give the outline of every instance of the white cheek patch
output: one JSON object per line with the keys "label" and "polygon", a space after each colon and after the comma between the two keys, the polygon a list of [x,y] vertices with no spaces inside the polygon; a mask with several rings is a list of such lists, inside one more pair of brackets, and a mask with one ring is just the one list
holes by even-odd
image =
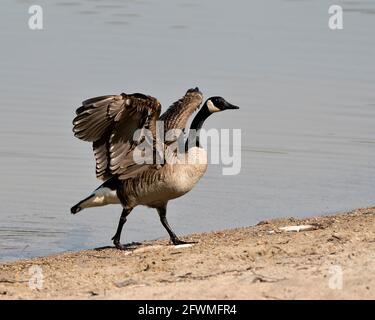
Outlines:
{"label": "white cheek patch", "polygon": [[208,110],[212,113],[218,112],[222,110],[218,108],[213,104],[214,103],[210,100],[207,101]]}

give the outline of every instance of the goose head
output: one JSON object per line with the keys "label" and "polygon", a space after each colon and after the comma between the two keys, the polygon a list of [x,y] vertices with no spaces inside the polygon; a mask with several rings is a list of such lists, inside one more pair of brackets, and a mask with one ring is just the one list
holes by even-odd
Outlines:
{"label": "goose head", "polygon": [[206,101],[205,106],[207,109],[211,114],[213,113],[231,109],[239,109],[239,107],[232,104],[228,102],[223,98],[219,96],[213,96],[215,97],[211,97]]}

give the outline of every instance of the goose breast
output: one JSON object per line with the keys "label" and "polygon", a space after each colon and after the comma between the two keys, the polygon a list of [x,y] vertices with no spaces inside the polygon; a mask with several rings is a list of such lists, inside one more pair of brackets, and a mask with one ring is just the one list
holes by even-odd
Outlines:
{"label": "goose breast", "polygon": [[136,187],[137,191],[132,198],[133,202],[137,204],[146,205],[152,207],[156,207],[170,200],[181,196],[190,191],[205,173],[207,169],[207,152],[202,148],[194,147],[189,150],[182,159],[178,160],[174,163],[167,163],[158,171],[160,171],[154,179],[153,178],[151,183],[139,183],[139,180]]}

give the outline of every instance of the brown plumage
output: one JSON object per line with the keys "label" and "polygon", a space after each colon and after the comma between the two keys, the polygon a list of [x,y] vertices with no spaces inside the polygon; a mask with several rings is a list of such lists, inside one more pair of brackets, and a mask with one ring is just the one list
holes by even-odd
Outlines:
{"label": "brown plumage", "polygon": [[203,94],[196,88],[188,90],[184,97],[183,97],[174,103],[169,107],[167,111],[162,114],[159,119],[160,120],[164,121],[164,125],[165,131],[172,129],[185,129],[188,120],[195,110],[197,110],[201,104],[203,100]]}
{"label": "brown plumage", "polygon": [[76,137],[82,140],[93,142],[93,147],[96,164],[96,174],[99,179],[104,180],[116,175],[123,179],[129,178],[148,168],[141,166],[133,162],[133,152],[139,141],[134,141],[133,136],[136,130],[144,128],[150,129],[155,135],[155,123],[159,116],[161,109],[160,103],[153,97],[140,94],[134,94],[128,95],[124,93],[120,95],[104,96],[91,99],[84,101],[81,107],[76,110],[77,115],[73,121],[73,131]]}

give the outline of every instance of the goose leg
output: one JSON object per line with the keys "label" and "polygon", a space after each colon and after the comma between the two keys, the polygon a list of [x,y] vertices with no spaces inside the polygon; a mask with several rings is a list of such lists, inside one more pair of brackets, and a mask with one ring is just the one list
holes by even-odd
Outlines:
{"label": "goose leg", "polygon": [[171,241],[174,245],[186,244],[189,243],[181,240],[180,240],[170,227],[166,217],[166,207],[160,207],[162,208],[157,208],[158,213],[162,224],[168,233],[170,237]]}
{"label": "goose leg", "polygon": [[131,209],[123,209],[122,213],[120,217],[116,233],[113,237],[112,239],[114,244],[117,249],[124,250],[126,249],[126,246],[121,244],[120,241],[121,234],[123,227],[123,226],[127,220],[126,218],[130,213],[133,210]]}

